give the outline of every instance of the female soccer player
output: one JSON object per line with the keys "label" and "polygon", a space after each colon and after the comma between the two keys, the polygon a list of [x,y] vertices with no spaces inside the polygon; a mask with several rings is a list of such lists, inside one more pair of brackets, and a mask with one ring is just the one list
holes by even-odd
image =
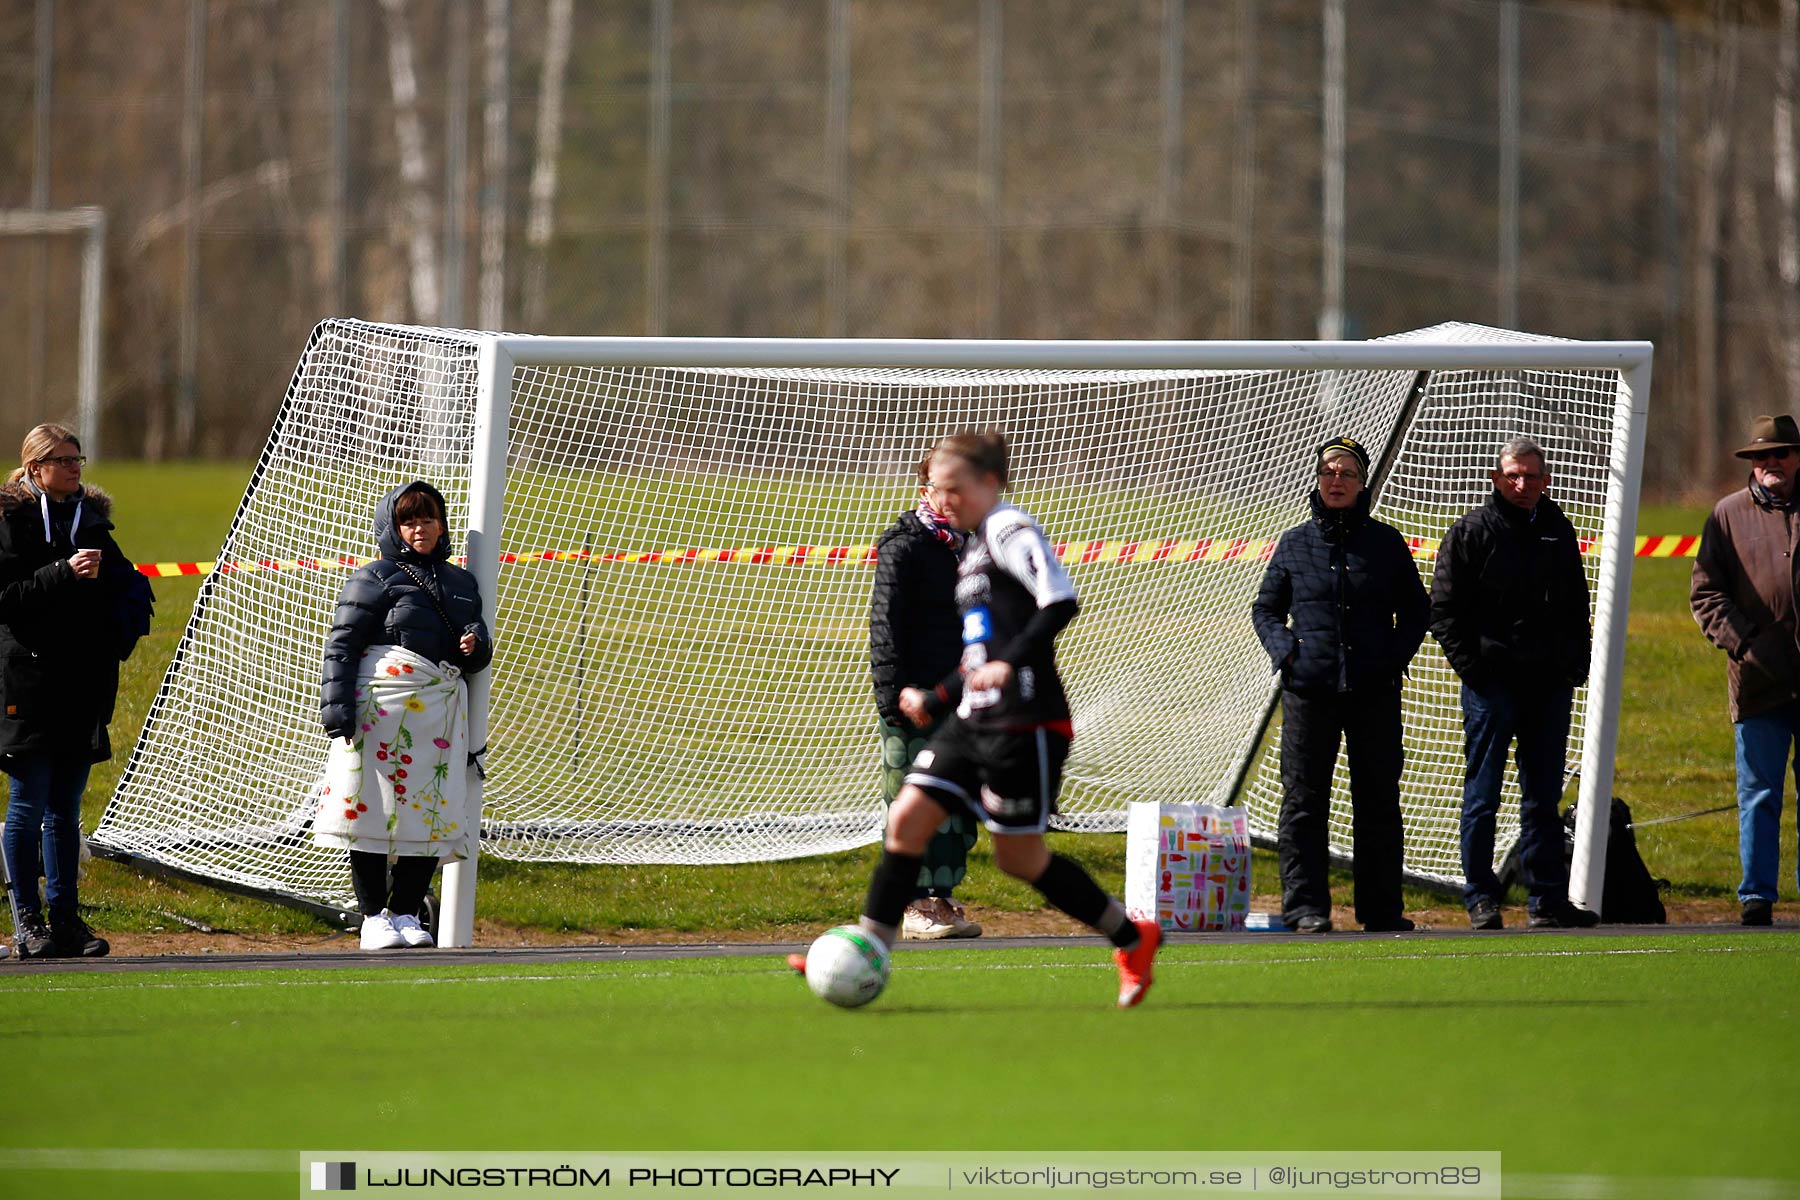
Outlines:
{"label": "female soccer player", "polygon": [[963,628],[963,654],[959,668],[930,690],[907,688],[900,697],[901,711],[920,728],[947,710],[955,710],[915,759],[889,815],[883,853],[871,881],[860,926],[890,947],[917,880],[924,850],[949,811],[961,805],[978,817],[994,835],[996,863],[1007,873],[1033,884],[1049,903],[1109,938],[1120,973],[1119,1007],[1136,1006],[1148,991],[1161,931],[1155,921],[1132,921],[1120,901],[1107,895],[1076,861],[1050,851],[1044,840],[1072,736],[1069,705],[1056,664],[1054,638],[1077,613],[1076,591],[1039,526],[1027,513],[1002,500],[1008,484],[1008,452],[1000,433],[961,432],[940,440],[932,455],[929,487],[936,505],[955,527],[971,531],[960,557],[956,597]]}

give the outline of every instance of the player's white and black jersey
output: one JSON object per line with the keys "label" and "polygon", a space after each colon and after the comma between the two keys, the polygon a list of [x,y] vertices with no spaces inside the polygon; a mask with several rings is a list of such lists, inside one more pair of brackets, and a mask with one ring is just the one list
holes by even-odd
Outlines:
{"label": "player's white and black jersey", "polygon": [[[1030,621],[1042,609],[1077,598],[1074,586],[1037,522],[1025,511],[1003,501],[968,538],[959,563],[956,599],[963,626],[963,675],[1014,647]],[[1069,721],[1070,708],[1057,667],[1053,636],[1035,642],[1013,663],[1013,679],[1006,687],[964,691],[956,714],[964,721],[980,728],[1026,730]]]}

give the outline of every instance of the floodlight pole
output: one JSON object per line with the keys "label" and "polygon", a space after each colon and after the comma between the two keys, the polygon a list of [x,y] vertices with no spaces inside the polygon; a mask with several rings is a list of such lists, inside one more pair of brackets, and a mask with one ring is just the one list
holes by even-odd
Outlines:
{"label": "floodlight pole", "polygon": [[[467,566],[479,585],[485,619],[491,633],[498,637],[496,622],[510,408],[510,389],[514,360],[496,337],[483,337],[478,352],[478,386],[469,491],[469,526],[465,549]],[[470,771],[465,822],[469,837],[467,858],[446,863],[443,872],[443,900],[437,944],[446,948],[471,947],[481,836],[483,781],[480,772]],[[486,749],[491,668],[468,678],[468,743],[471,753]]]}
{"label": "floodlight pole", "polygon": [[1568,898],[1577,906],[1601,913],[1615,768],[1627,626],[1652,363],[1648,354],[1621,372],[1621,386],[1616,400],[1607,489],[1593,635],[1594,649],[1584,727],[1574,846]]}

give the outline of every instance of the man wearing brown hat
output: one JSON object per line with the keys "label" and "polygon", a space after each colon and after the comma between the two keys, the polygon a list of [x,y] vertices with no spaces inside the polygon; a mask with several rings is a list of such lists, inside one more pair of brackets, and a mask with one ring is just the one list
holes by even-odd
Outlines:
{"label": "man wearing brown hat", "polygon": [[1800,727],[1800,628],[1796,620],[1795,577],[1800,523],[1795,522],[1794,481],[1800,466],[1800,429],[1791,415],[1756,417],[1749,444],[1734,453],[1751,464],[1747,485],[1719,501],[1706,522],[1691,581],[1691,609],[1706,638],[1728,653],[1728,691],[1735,736],[1742,879],[1738,891],[1744,925],[1770,925],[1778,889],[1783,780]]}

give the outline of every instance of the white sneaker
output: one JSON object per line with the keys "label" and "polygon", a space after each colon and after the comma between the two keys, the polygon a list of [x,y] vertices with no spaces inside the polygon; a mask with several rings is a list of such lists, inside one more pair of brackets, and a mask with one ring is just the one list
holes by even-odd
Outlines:
{"label": "white sneaker", "polygon": [[407,943],[390,913],[384,909],[381,913],[363,918],[360,935],[360,948],[366,951],[376,951],[403,948]]}
{"label": "white sneaker", "polygon": [[415,916],[402,914],[392,916],[391,921],[392,928],[397,931],[408,947],[431,947],[435,944],[432,936]]}
{"label": "white sneaker", "polygon": [[901,928],[901,938],[916,940],[937,940],[955,935],[955,927],[942,919],[938,907],[932,899],[926,899],[909,904],[904,911]]}

